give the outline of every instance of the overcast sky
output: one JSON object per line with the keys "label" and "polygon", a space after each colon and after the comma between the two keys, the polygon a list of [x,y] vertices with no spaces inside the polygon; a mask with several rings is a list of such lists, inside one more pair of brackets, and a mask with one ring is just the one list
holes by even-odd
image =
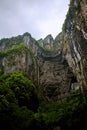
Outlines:
{"label": "overcast sky", "polygon": [[0,0],[0,39],[3,38],[20,35],[26,32],[27,32],[31,33],[32,37],[36,38],[37,39],[46,37],[48,34],[52,34],[55,39],[55,37],[56,35],[61,32],[62,25],[64,22],[66,14],[68,10],[69,0]]}

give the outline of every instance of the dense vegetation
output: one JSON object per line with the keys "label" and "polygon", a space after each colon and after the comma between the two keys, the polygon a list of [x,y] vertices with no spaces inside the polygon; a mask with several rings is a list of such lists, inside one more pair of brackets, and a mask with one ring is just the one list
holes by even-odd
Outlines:
{"label": "dense vegetation", "polygon": [[8,56],[14,55],[14,53],[19,54],[27,50],[28,50],[28,49],[24,43],[22,42],[18,45],[12,46],[12,47],[6,50],[0,51],[0,58],[2,58]]}
{"label": "dense vegetation", "polygon": [[3,130],[31,130],[35,129],[42,130],[53,130],[56,126],[60,126],[62,130],[67,130],[82,129],[86,126],[87,129],[86,123],[87,117],[87,90],[83,90],[85,91],[82,93],[79,91],[71,93],[69,96],[61,101],[58,102],[48,103],[39,92],[35,86],[28,78],[28,77],[18,72],[15,72],[11,74],[1,75],[0,78],[0,129]]}
{"label": "dense vegetation", "polygon": [[40,96],[36,89],[34,85],[27,77],[20,73],[16,72],[15,73],[4,75],[3,74],[0,78],[0,128],[5,129],[12,130],[19,130],[31,128],[33,125],[32,121],[34,121],[34,113],[38,111],[37,110],[39,106],[40,100]]}

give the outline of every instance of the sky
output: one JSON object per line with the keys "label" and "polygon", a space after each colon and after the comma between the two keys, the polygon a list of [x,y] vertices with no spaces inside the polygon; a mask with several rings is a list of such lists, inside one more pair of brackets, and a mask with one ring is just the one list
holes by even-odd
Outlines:
{"label": "sky", "polygon": [[36,39],[44,38],[51,33],[54,38],[61,32],[62,26],[64,22],[69,6],[69,0],[0,0],[0,39],[3,38],[8,38],[14,36],[21,35],[26,32],[28,32]]}

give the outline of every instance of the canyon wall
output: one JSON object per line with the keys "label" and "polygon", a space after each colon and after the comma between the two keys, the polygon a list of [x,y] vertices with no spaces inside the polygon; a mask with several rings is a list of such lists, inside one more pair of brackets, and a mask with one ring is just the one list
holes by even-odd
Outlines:
{"label": "canyon wall", "polygon": [[79,88],[81,88],[81,89],[87,85],[87,4],[86,0],[71,0],[70,3],[69,11],[68,12],[65,21],[63,25],[63,28],[61,33],[57,35],[55,39],[50,34],[43,39],[39,39],[37,42],[29,33],[25,33],[16,37],[9,38],[3,39],[0,40],[0,74],[7,73],[11,73],[15,71],[23,72],[24,73],[28,75],[29,79],[31,79],[36,85],[45,97],[50,101],[56,101],[61,99],[67,96],[70,92]]}
{"label": "canyon wall", "polygon": [[79,83],[80,87],[81,88],[85,87],[87,84],[87,1],[85,0],[71,0],[69,10],[67,14],[65,22],[63,26],[63,37],[64,35],[63,39],[64,45],[63,50],[64,56],[65,56],[67,61],[68,61],[69,66],[72,68],[74,75],[76,75],[77,79]]}
{"label": "canyon wall", "polygon": [[[54,50],[53,45],[53,41],[54,43],[53,37],[50,35],[48,35],[45,39],[41,40],[40,39],[38,43],[34,38],[33,39],[29,33],[25,33],[25,34],[15,37],[8,39],[2,39],[0,42],[0,73],[11,73],[15,71],[23,72],[23,73],[27,74],[32,81],[37,85],[39,89],[46,98],[50,101],[55,101],[64,98],[70,91],[71,83],[74,76],[70,69],[68,64],[62,53],[62,48],[57,49],[59,50]],[[60,44],[59,39],[58,42],[56,41],[59,45]],[[42,42],[43,44],[39,43]]]}

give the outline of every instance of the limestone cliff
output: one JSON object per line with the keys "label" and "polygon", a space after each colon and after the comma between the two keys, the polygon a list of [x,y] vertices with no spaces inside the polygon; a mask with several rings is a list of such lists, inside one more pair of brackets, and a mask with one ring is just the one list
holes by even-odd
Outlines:
{"label": "limestone cliff", "polygon": [[39,39],[38,41],[39,45],[45,49],[46,50],[52,50],[53,48],[53,46],[54,40],[51,34],[50,34],[43,39]]}
{"label": "limestone cliff", "polygon": [[[72,80],[72,79],[74,76],[69,67],[67,62],[63,56],[62,52],[62,48],[60,48],[54,51],[53,47],[53,43],[54,41],[51,35],[49,35],[43,40],[41,40],[42,43],[43,41],[43,49],[41,44],[40,46],[40,41],[40,39],[38,43],[29,33],[25,33],[25,34],[15,37],[13,37],[9,39],[1,39],[0,44],[0,73],[11,73],[15,71],[19,71],[27,74],[31,80],[33,80],[34,83],[39,86],[40,91],[42,92],[44,96],[46,96],[49,101],[56,100],[60,99],[64,97],[70,92],[70,88]],[[59,43],[60,40],[57,38],[56,42]],[[58,39],[58,42],[57,41]]]}
{"label": "limestone cliff", "polygon": [[79,83],[81,88],[87,85],[87,1],[85,0],[71,0],[70,3],[69,12],[68,10],[67,16],[65,22],[63,26],[63,32],[64,40],[63,38],[64,42],[63,40],[64,46],[63,51],[65,58],[66,56],[66,60],[67,60],[69,65],[72,69],[77,78],[78,83]]}
{"label": "limestone cliff", "polygon": [[55,101],[63,98],[67,95],[68,95],[71,90],[81,88],[87,85],[87,4],[86,0],[70,0],[70,6],[63,27],[63,31],[59,34],[57,35],[55,39],[53,39],[52,35],[49,35],[44,38],[37,41],[28,33],[7,39],[1,39],[0,42],[0,74],[5,73],[11,73],[15,71],[20,71],[27,74],[32,81],[36,84],[45,97],[50,101]]}
{"label": "limestone cliff", "polygon": [[69,67],[66,60],[64,59],[62,55],[62,51],[58,50],[60,51],[52,52],[53,51],[49,52],[44,52],[40,55],[39,66],[39,88],[40,90],[46,98],[50,101],[55,101],[63,98],[67,96],[70,91],[70,87],[71,87],[72,80],[74,76]]}
{"label": "limestone cliff", "polygon": [[37,55],[38,45],[36,43],[35,39],[33,39],[29,33],[25,33],[25,34],[15,37],[13,37],[9,39],[1,39],[0,42],[0,73],[11,73],[15,71],[19,71],[27,74],[28,76],[29,74],[29,78],[30,78],[34,81],[38,81],[37,78],[37,74],[38,72],[36,68],[37,68],[37,62],[35,56]]}

